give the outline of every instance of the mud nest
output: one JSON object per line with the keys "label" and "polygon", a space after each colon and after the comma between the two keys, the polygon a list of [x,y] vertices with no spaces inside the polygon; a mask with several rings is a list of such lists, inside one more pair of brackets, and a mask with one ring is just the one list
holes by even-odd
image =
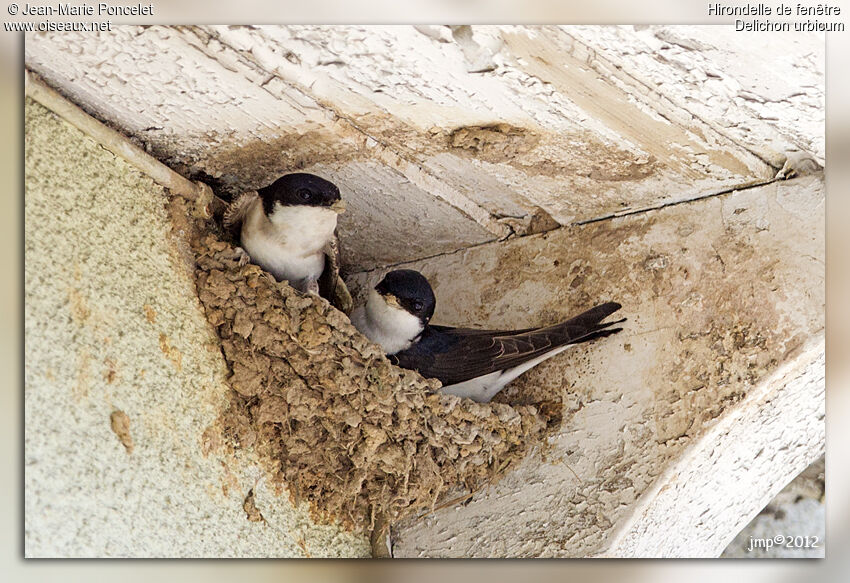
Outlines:
{"label": "mud nest", "polygon": [[365,533],[374,527],[376,519],[390,523],[414,513],[433,508],[444,495],[463,488],[474,490],[494,481],[528,452],[547,430],[547,414],[534,405],[481,404],[437,392],[439,382],[391,365],[377,346],[356,331],[347,317],[320,298],[302,295],[286,284],[279,284],[254,264],[240,266],[234,247],[199,221],[186,231],[194,257],[197,290],[208,319],[217,331],[230,372],[231,402],[219,421],[226,442],[237,448],[250,448],[266,461],[273,482],[287,487],[296,500],[308,500],[315,517]]}

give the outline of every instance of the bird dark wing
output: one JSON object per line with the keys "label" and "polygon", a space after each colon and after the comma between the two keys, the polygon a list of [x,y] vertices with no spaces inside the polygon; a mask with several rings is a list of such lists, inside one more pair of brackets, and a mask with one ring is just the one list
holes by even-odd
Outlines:
{"label": "bird dark wing", "polygon": [[437,378],[445,385],[458,383],[496,371],[514,367],[563,345],[577,343],[612,334],[622,329],[609,327],[624,320],[600,323],[605,318],[622,307],[613,301],[595,307],[571,319],[556,325],[542,328],[507,331],[480,330],[439,326],[428,326],[417,343],[409,348],[389,357],[399,366],[416,370],[427,378]]}
{"label": "bird dark wing", "polygon": [[512,331],[492,330],[468,328],[460,328],[437,325],[432,325],[428,327],[435,331],[447,333],[457,337],[468,336],[491,335],[501,335],[508,334],[512,335],[519,334],[541,329],[539,328],[532,328],[516,330]]}
{"label": "bird dark wing", "polygon": [[238,232],[253,202],[258,199],[258,195],[257,191],[246,191],[239,195],[229,204],[222,217],[222,223],[225,228],[232,232]]}

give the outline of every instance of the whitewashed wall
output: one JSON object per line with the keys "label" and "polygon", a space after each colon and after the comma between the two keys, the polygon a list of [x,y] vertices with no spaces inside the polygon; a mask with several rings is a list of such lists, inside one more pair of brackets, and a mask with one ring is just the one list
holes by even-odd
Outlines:
{"label": "whitewashed wall", "polygon": [[[203,26],[199,27],[120,27],[108,34],[31,34],[26,41],[26,64],[86,109],[144,143],[157,156],[188,175],[212,176],[226,192],[266,184],[284,172],[305,166],[338,182],[352,207],[340,226],[349,271],[430,256],[500,237],[524,228],[521,220],[540,206],[561,225],[695,197],[773,176],[788,148],[806,149],[822,159],[823,150],[823,36],[776,36],[767,48],[761,35],[727,34],[717,27],[646,28],[624,27],[474,27],[470,30],[444,27]],[[769,51],[781,44],[783,55],[777,62]]]}

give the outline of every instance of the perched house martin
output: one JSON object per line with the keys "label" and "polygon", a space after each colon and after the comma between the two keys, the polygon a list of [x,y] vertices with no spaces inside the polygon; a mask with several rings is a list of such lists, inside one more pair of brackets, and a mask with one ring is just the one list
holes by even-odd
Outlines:
{"label": "perched house martin", "polygon": [[351,300],[339,275],[339,246],[335,234],[338,216],[345,208],[338,187],[329,181],[315,175],[306,173],[293,173],[282,176],[268,186],[242,194],[230,204],[223,217],[224,226],[229,229],[238,230],[242,247],[251,260],[273,275],[279,281],[286,281],[300,291],[320,294],[346,312],[350,310]]}
{"label": "perched house martin", "polygon": [[369,294],[366,303],[352,312],[351,320],[357,329],[371,340],[381,345],[394,364],[417,371],[425,377],[439,379],[443,385],[442,391],[481,402],[488,402],[511,381],[543,361],[565,350],[571,345],[614,334],[623,328],[609,328],[625,319],[601,324],[601,321],[622,307],[616,302],[603,303],[564,322],[552,326],[509,331],[456,328],[428,324],[435,310],[436,298],[426,278],[416,271],[403,269],[389,272]]}

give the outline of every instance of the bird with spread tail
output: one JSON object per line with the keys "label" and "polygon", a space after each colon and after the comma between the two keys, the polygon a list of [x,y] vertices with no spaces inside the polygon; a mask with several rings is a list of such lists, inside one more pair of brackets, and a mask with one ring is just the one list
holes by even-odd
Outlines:
{"label": "bird with spread tail", "polygon": [[618,302],[605,302],[561,323],[546,327],[506,331],[448,327],[430,324],[437,300],[427,279],[417,271],[403,269],[389,272],[369,293],[365,304],[352,312],[351,320],[357,329],[372,341],[380,345],[394,364],[418,371],[423,377],[440,379],[443,392],[469,398],[478,402],[488,402],[509,383],[528,370],[574,345],[610,335],[623,329],[610,327],[626,318],[606,323],[601,322],[622,307]]}
{"label": "bird with spread tail", "polygon": [[336,236],[337,218],[345,209],[338,187],[330,181],[309,173],[291,173],[280,177],[268,186],[241,194],[227,208],[223,217],[223,226],[238,233],[241,245],[248,258],[273,275],[277,281],[286,281],[300,292],[320,294],[346,313],[351,309],[351,298],[339,274],[340,264],[339,244]]}

